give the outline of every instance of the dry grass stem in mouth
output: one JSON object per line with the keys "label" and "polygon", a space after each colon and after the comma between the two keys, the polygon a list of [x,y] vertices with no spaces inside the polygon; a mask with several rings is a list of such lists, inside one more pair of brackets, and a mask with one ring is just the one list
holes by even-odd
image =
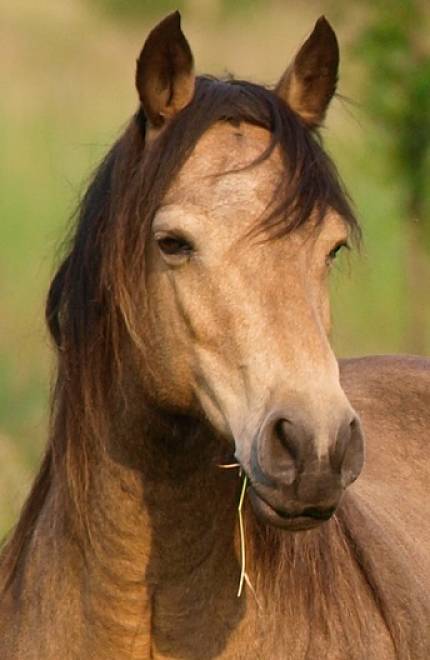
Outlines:
{"label": "dry grass stem in mouth", "polygon": [[238,510],[240,537],[241,571],[239,585],[237,596],[238,598],[242,595],[243,585],[245,581],[250,585],[249,579],[246,573],[246,555],[245,536],[245,532],[242,511],[245,494],[248,482],[248,478],[246,474],[243,476],[242,487],[239,501]]}
{"label": "dry grass stem in mouth", "polygon": [[227,469],[240,468],[240,464],[238,463],[234,463],[230,464],[218,464],[218,467],[223,469]]}
{"label": "dry grass stem in mouth", "polygon": [[[245,494],[248,483],[248,478],[246,474],[243,477],[243,479],[238,508],[239,526],[240,534],[240,545],[241,567],[239,586],[237,594],[238,599],[242,594],[244,582],[246,583],[252,592],[258,605],[259,605],[255,590],[246,572],[246,555],[245,530],[242,511]],[[227,469],[239,468],[239,478],[242,477],[242,469],[240,463],[234,463],[230,464],[218,464],[218,468]]]}
{"label": "dry grass stem in mouth", "polygon": [[[237,595],[238,599],[242,594],[244,582],[246,583],[253,595],[259,609],[263,609],[259,600],[258,600],[256,592],[246,572],[246,555],[245,534],[245,530],[242,511],[245,494],[248,484],[248,477],[244,473],[243,478],[238,510],[240,537],[241,570],[239,586]],[[239,472],[239,477],[242,477],[242,468]]]}

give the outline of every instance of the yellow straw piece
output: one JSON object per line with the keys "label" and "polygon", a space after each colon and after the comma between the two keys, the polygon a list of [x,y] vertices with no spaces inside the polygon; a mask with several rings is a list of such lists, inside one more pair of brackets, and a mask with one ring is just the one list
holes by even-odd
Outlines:
{"label": "yellow straw piece", "polygon": [[237,595],[238,599],[242,594],[244,583],[246,583],[255,597],[258,607],[260,606],[255,590],[246,572],[246,557],[245,530],[242,511],[243,509],[243,504],[247,486],[248,486],[248,478],[246,474],[243,475],[242,466],[238,463],[233,463],[231,464],[218,464],[218,468],[228,469],[239,468],[239,478],[243,477],[242,485],[238,507],[238,512],[240,536],[240,545],[241,567],[240,580]]}
{"label": "yellow straw piece", "polygon": [[234,463],[230,464],[218,464],[217,467],[224,469],[231,469],[240,467],[240,464],[238,463]]}
{"label": "yellow straw piece", "polygon": [[242,482],[242,486],[238,508],[239,525],[240,533],[240,545],[241,565],[241,569],[239,585],[237,596],[238,598],[242,595],[243,586],[245,581],[250,585],[249,579],[246,573],[246,559],[245,536],[244,524],[243,519],[242,510],[248,479],[247,475],[245,474]]}

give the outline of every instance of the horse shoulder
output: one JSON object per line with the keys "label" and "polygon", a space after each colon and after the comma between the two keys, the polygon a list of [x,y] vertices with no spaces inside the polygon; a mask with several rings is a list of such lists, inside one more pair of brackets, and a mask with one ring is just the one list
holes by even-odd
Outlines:
{"label": "horse shoulder", "polygon": [[428,488],[430,477],[430,359],[411,356],[376,356],[339,361],[342,386],[361,419],[365,437],[365,466],[360,476],[350,489],[352,504],[349,517],[347,507],[344,513],[354,551],[378,602],[383,603],[384,621],[391,621],[391,630],[399,632],[399,639],[406,640],[406,647],[400,642],[399,657],[428,658],[430,651],[430,638],[428,634],[428,622],[430,614],[430,507]]}
{"label": "horse shoulder", "polygon": [[419,539],[428,552],[430,548],[430,501],[428,497],[428,487],[430,479],[430,359],[411,356],[375,356],[340,361],[341,381],[347,395],[360,416],[365,434],[366,450],[365,468],[353,488],[356,493],[362,495],[374,509],[384,510],[399,520],[399,525],[413,538]]}
{"label": "horse shoulder", "polygon": [[342,386],[354,396],[362,396],[378,392],[397,397],[424,396],[430,401],[430,358],[411,355],[374,355],[363,357],[340,359],[339,364]]}
{"label": "horse shoulder", "polygon": [[428,474],[430,469],[430,395],[430,359],[412,356],[373,356],[361,358],[347,359],[339,362],[342,385],[348,397],[360,416],[365,430],[368,450],[376,449],[380,455],[385,448],[395,455],[399,453],[407,461],[420,460],[422,469]]}

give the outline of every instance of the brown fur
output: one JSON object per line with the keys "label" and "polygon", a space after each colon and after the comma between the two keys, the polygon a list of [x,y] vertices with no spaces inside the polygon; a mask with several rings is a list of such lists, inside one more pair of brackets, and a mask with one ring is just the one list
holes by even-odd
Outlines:
{"label": "brown fur", "polygon": [[[47,307],[48,323],[58,351],[58,377],[53,399],[52,429],[46,456],[15,531],[6,544],[1,559],[0,656],[9,660],[76,658],[301,658],[426,660],[430,653],[430,525],[426,492],[429,476],[429,448],[425,438],[430,420],[430,363],[420,358],[368,358],[341,362],[341,384],[360,416],[368,439],[365,472],[345,495],[334,518],[312,530],[295,534],[260,523],[246,499],[245,516],[249,576],[256,591],[236,597],[239,576],[237,510],[240,485],[236,470],[221,470],[218,464],[231,461],[235,440],[204,407],[205,397],[219,404],[228,422],[232,390],[234,412],[245,405],[243,417],[250,424],[256,400],[273,396],[292,397],[305,385],[309,400],[319,399],[309,414],[327,421],[345,401],[327,340],[328,306],[323,265],[336,240],[357,227],[333,167],[316,138],[284,103],[268,90],[248,83],[200,78],[192,101],[147,141],[145,112],[141,109],[99,169],[83,203],[73,243],[51,286]],[[169,270],[158,254],[151,231],[167,208],[178,222],[198,211],[213,261],[224,243],[220,270],[207,255],[204,288],[192,269]],[[211,359],[209,371],[192,371],[201,355]],[[247,307],[233,293],[239,282]],[[281,362],[282,379],[270,363]],[[189,305],[187,281],[194,307]]]}

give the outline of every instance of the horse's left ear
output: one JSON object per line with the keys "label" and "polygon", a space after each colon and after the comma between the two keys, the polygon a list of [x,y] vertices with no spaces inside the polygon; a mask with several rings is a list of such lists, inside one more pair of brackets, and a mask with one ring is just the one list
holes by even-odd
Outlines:
{"label": "horse's left ear", "polygon": [[152,128],[160,128],[164,122],[172,117],[190,103],[194,94],[195,80],[192,51],[181,29],[179,12],[176,11],[165,18],[152,30],[147,39],[137,61],[136,84],[142,106]]}
{"label": "horse's left ear", "polygon": [[301,118],[309,127],[317,127],[323,120],[329,103],[335,92],[338,74],[339,56],[339,49],[337,39],[334,31],[323,15],[317,21],[312,33],[300,49],[276,87],[275,91]]}

